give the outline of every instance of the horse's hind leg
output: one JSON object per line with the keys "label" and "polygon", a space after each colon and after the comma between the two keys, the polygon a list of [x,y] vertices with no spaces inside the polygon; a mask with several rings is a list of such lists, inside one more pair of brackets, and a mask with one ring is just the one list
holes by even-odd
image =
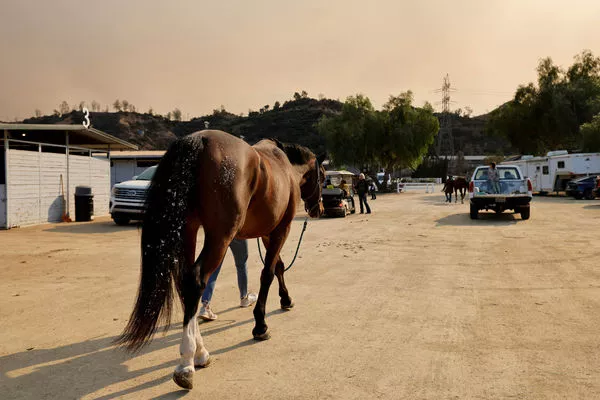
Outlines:
{"label": "horse's hind leg", "polygon": [[209,276],[218,266],[223,258],[227,248],[228,240],[210,240],[208,236],[205,236],[204,248],[196,261],[182,276],[180,286],[184,312],[183,335],[180,347],[181,360],[173,375],[173,380],[180,386],[186,389],[192,389],[194,371],[195,367],[206,367],[210,361],[209,354],[204,346],[197,322],[197,316],[199,301]]}

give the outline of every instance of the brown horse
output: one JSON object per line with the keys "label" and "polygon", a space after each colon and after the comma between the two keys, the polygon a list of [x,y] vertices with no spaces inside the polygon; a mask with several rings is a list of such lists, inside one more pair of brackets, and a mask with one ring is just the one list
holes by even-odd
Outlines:
{"label": "brown horse", "polygon": [[465,177],[459,176],[454,176],[453,180],[453,184],[455,195],[455,203],[457,203],[458,198],[458,194],[460,191],[461,199],[461,204],[464,204],[464,199],[468,190],[469,185],[467,180]]}
{"label": "brown horse", "polygon": [[[275,274],[279,283],[280,304],[284,310],[294,307],[284,281],[284,265],[279,253],[288,235],[297,207],[297,201],[301,198],[310,217],[317,218],[322,215],[321,188],[325,176],[321,158],[302,146],[283,144],[275,140],[263,140],[252,146],[240,139],[221,131],[206,130],[189,135],[174,142],[163,157],[152,180],[146,202],[147,208],[142,227],[141,249],[142,253],[141,277],[136,303],[130,319],[118,342],[131,350],[138,350],[151,340],[161,319],[166,322],[165,331],[169,327],[172,305],[173,283],[177,290],[184,310],[183,337],[180,347],[181,360],[172,377],[181,388],[192,389],[194,367],[206,367],[210,360],[199,331],[196,317],[200,298],[210,275],[220,264],[232,239],[261,237],[266,248],[265,266],[261,274],[258,300],[254,310],[255,326],[252,332],[255,339],[264,341],[270,337],[265,320],[265,307],[269,289]],[[204,244],[199,257],[195,260],[197,230],[201,225],[204,231]]]}

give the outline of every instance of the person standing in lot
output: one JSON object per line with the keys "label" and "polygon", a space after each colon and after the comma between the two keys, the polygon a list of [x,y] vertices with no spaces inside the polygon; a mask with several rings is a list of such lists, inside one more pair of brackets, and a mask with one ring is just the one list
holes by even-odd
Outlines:
{"label": "person standing in lot", "polygon": [[491,189],[494,194],[498,194],[500,193],[499,174],[498,170],[496,168],[496,163],[492,162],[488,171],[488,175],[487,177],[490,184]]}
{"label": "person standing in lot", "polygon": [[[365,176],[362,172],[359,176],[359,180],[356,185],[356,190],[358,194],[359,198],[360,208],[360,213],[363,214],[366,207],[367,214],[371,214],[371,210],[367,201],[367,194],[369,191],[369,185],[365,178]],[[363,207],[364,202],[364,209]]]}

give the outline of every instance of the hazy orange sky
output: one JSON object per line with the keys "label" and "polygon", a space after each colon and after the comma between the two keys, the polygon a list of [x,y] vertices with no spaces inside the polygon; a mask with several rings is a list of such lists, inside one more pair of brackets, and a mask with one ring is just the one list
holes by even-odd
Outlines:
{"label": "hazy orange sky", "polygon": [[574,56],[585,48],[600,56],[600,0],[424,0],[418,1],[384,0],[361,1],[347,0],[287,0],[157,1],[2,0],[0,12],[0,119],[9,120],[31,116],[36,108],[48,114],[63,100],[72,103],[96,100],[105,106],[117,99],[127,99],[143,112],[152,106],[155,112],[165,113],[178,106],[185,116],[201,116],[222,105],[231,112],[244,113],[275,102],[290,99],[295,91],[307,90],[309,95],[343,99],[350,94],[365,93],[378,108],[391,95],[411,88],[419,105],[425,101],[438,102],[441,96],[432,91],[441,86],[443,77],[447,72],[456,91],[452,94],[453,108],[469,106],[479,115],[510,99],[517,85],[536,79],[535,68],[540,58],[550,56],[560,65],[569,66]]}

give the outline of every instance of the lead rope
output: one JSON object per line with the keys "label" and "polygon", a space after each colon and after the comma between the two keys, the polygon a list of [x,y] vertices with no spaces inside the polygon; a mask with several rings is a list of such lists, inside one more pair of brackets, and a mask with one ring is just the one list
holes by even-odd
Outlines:
{"label": "lead rope", "polygon": [[[286,272],[293,266],[297,256],[302,239],[307,226],[308,217],[306,217],[304,221],[303,227],[296,250],[294,257],[292,261],[288,267],[284,269],[284,272]],[[263,266],[265,266],[265,262],[263,258],[260,243],[260,238],[257,238],[257,244],[260,257],[261,260],[263,264]]]}

